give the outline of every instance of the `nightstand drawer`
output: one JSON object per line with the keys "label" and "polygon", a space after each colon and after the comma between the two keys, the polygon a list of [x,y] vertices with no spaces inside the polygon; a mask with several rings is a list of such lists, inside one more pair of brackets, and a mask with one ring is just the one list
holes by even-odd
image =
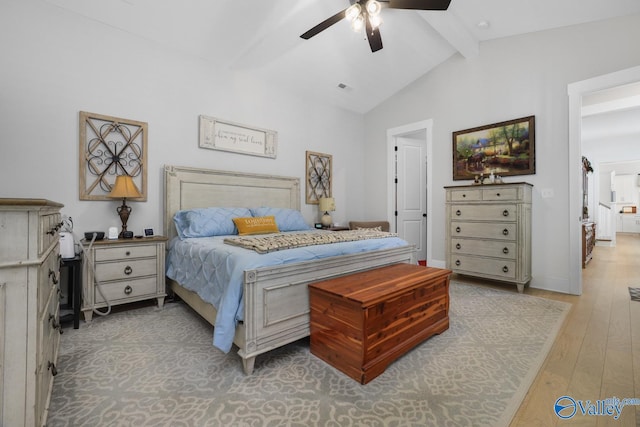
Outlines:
{"label": "nightstand drawer", "polygon": [[142,277],[152,275],[157,276],[157,262],[155,258],[150,259],[141,259],[123,260],[119,262],[111,262],[97,263],[95,266],[97,279],[101,282],[134,278]]}
{"label": "nightstand drawer", "polygon": [[132,258],[155,257],[157,245],[137,245],[135,246],[124,246],[108,248],[101,248],[95,251],[95,262],[106,261],[119,261]]}
{"label": "nightstand drawer", "polygon": [[[111,303],[118,302],[119,300],[142,297],[152,297],[156,296],[157,290],[157,276],[142,279],[105,283],[100,284],[102,292]],[[105,301],[101,293],[96,288],[95,297],[95,303],[104,303]]]}

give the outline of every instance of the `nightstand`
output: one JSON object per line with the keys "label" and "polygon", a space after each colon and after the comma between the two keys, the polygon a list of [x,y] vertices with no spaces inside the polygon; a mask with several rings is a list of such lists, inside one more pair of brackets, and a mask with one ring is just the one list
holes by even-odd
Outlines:
{"label": "nightstand", "polygon": [[[162,236],[139,238],[95,241],[92,246],[86,239],[81,242],[86,249],[90,249],[84,263],[83,297],[82,309],[86,323],[91,321],[94,309],[107,307],[107,299],[112,306],[122,304],[154,298],[157,299],[158,307],[163,308],[165,293],[165,249],[167,238]],[[100,282],[100,291],[95,280]]]}

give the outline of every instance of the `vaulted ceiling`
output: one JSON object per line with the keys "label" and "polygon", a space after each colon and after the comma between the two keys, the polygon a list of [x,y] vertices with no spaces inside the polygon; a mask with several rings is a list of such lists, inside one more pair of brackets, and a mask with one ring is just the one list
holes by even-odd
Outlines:
{"label": "vaulted ceiling", "polygon": [[469,58],[482,54],[481,41],[615,17],[640,13],[640,0],[453,0],[448,10],[443,12],[388,9],[382,11],[383,24],[380,28],[384,48],[373,54],[363,33],[353,33],[347,21],[343,20],[309,40],[300,39],[300,34],[349,5],[349,0],[85,0],[44,0],[55,5],[170,48],[197,56],[216,66],[251,74],[314,99],[361,113],[365,113],[454,54]]}

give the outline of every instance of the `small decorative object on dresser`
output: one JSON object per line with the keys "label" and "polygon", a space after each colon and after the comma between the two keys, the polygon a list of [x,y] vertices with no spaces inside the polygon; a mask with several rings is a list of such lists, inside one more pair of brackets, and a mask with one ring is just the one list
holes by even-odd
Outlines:
{"label": "small decorative object on dresser", "polygon": [[59,321],[59,280],[60,276],[59,231],[62,226],[60,211],[62,204],[42,199],[0,199],[0,228],[2,232],[0,245],[0,426],[40,426],[46,423],[53,378],[56,374],[56,365],[61,329]]}
{"label": "small decorative object on dresser", "polygon": [[159,308],[163,306],[165,295],[165,249],[167,238],[160,236],[154,236],[144,239],[125,239],[96,241],[92,244],[86,240],[81,241],[88,253],[84,265],[83,296],[82,309],[85,321],[91,322],[93,311],[114,305],[156,298]]}
{"label": "small decorative object on dresser", "polygon": [[520,293],[531,279],[531,230],[532,184],[522,183],[497,184],[482,186],[475,185],[446,187],[446,265],[455,273],[515,283]]}

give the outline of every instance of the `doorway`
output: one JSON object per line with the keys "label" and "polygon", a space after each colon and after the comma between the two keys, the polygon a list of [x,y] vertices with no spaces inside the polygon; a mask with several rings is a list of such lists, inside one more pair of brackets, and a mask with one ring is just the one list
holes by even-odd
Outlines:
{"label": "doorway", "polygon": [[402,238],[415,246],[417,251],[417,259],[428,265],[432,265],[432,241],[431,237],[432,219],[429,211],[431,207],[431,177],[432,169],[431,162],[433,120],[422,121],[387,130],[387,156],[388,164],[387,169],[389,202],[388,200],[387,216],[391,226],[391,231],[396,232]]}
{"label": "doorway", "polygon": [[569,101],[569,187],[571,196],[569,202],[569,280],[570,286],[569,293],[582,295],[582,266],[581,259],[582,255],[581,232],[582,204],[581,191],[574,191],[581,188],[582,148],[581,126],[582,120],[582,107],[583,97],[594,92],[640,81],[640,67],[635,67],[574,83],[568,85]]}

